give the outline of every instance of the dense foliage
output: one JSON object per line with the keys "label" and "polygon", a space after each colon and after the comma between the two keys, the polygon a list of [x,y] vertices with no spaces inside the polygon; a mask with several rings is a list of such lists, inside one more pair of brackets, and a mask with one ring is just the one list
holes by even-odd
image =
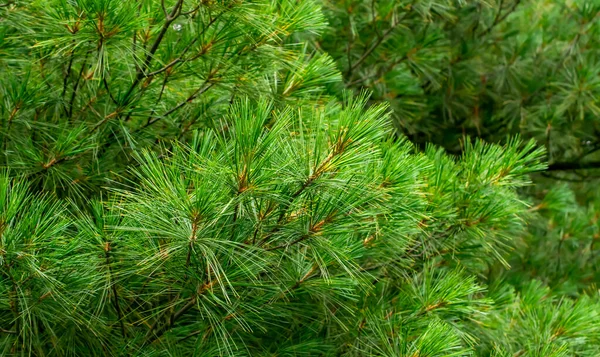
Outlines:
{"label": "dense foliage", "polygon": [[344,76],[344,86],[351,88],[368,88],[373,91],[372,101],[389,103],[396,128],[418,145],[434,142],[453,153],[461,153],[460,140],[465,135],[479,137],[491,142],[504,142],[507,136],[518,135],[535,141],[547,150],[548,170],[535,177],[536,185],[524,192],[524,197],[533,201],[536,215],[531,221],[529,233],[516,239],[520,248],[512,258],[515,285],[526,282],[525,276],[543,280],[561,293],[576,294],[597,282],[600,277],[596,271],[599,233],[600,201],[595,184],[600,166],[600,121],[598,117],[598,97],[600,86],[597,75],[599,58],[600,4],[592,1],[523,1],[519,0],[481,1],[407,1],[343,1],[329,4],[326,9],[330,23],[337,31],[331,31],[318,43],[335,58]]}
{"label": "dense foliage", "polygon": [[586,1],[525,1],[391,0],[387,1],[243,0],[6,0],[0,6],[0,114],[2,118],[0,172],[0,354],[10,356],[190,356],[596,356],[600,354],[600,296],[596,292],[600,203],[592,181],[600,139],[597,103],[598,6]]}

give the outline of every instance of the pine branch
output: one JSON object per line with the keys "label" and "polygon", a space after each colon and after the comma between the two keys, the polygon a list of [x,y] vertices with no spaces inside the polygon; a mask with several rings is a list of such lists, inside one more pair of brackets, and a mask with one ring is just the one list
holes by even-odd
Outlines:
{"label": "pine branch", "polygon": [[5,262],[0,270],[2,272],[9,278],[11,285],[11,291],[8,297],[9,299],[9,307],[13,313],[15,326],[15,331],[19,334],[21,334],[20,313],[20,308],[18,292],[18,287],[19,285],[15,279],[11,271],[11,267]]}
{"label": "pine branch", "polygon": [[520,4],[521,0],[515,0],[515,2],[513,5],[504,15],[500,16],[502,12],[502,10],[503,0],[501,0],[499,6],[498,12],[497,12],[493,22],[490,26],[481,33],[480,33],[478,37],[482,37],[490,33],[495,27],[506,19],[509,15],[515,11],[519,4]]}
{"label": "pine branch", "polygon": [[189,59],[185,59],[184,57],[190,49],[205,32],[209,28],[226,12],[226,9],[216,16],[212,18],[206,26],[204,26],[203,30],[193,38],[190,42],[181,52],[178,57],[167,64],[161,68],[157,70],[143,75],[145,77],[151,77],[161,73],[168,70],[174,66],[180,63],[186,62],[191,60],[192,61],[198,58],[206,53],[204,48],[196,55]]}
{"label": "pine branch", "polygon": [[600,168],[600,162],[557,162],[549,165],[546,171],[568,171],[577,170],[596,169]]}
{"label": "pine branch", "polygon": [[68,84],[68,80],[70,75],[73,63],[75,56],[74,57],[75,52],[73,49],[70,54],[70,57],[66,72],[63,81],[63,88],[61,96],[64,100],[64,97],[66,93]]}
{"label": "pine branch", "polygon": [[130,87],[124,96],[123,103],[127,104],[133,91],[142,79],[145,77],[144,72],[149,66],[165,35],[168,30],[170,25],[178,18],[181,13],[181,9],[183,5],[184,0],[178,0],[169,14],[164,6],[164,0],[160,1],[165,15],[165,22],[150,49],[142,65],[139,69],[135,78]]}
{"label": "pine branch", "polygon": [[405,61],[409,58],[408,53],[395,60],[388,65],[384,68],[382,67],[378,69],[376,73],[368,76],[361,77],[351,82],[346,84],[346,87],[351,87],[356,85],[361,84],[370,79],[381,77],[385,73],[390,71],[396,66],[401,63]]}
{"label": "pine branch", "polygon": [[136,132],[145,129],[153,124],[177,111],[207,91],[216,83],[207,79],[202,86],[201,86],[195,91],[185,100],[181,102],[174,107],[168,110],[160,116],[156,117],[149,121],[142,127],[136,130]]}
{"label": "pine branch", "polygon": [[[585,178],[581,178],[577,179],[568,177],[562,177],[553,175],[547,172],[541,172],[541,175],[548,178],[555,180],[562,181],[577,183],[579,183],[587,181],[587,179]],[[595,177],[593,178],[597,178],[599,177]]]}
{"label": "pine branch", "polygon": [[[343,152],[344,144],[340,145],[336,145],[334,149],[330,153],[319,165],[316,169],[288,199],[281,209],[276,225],[258,244],[259,247],[263,246],[268,240],[271,237],[281,230],[283,221],[294,201],[314,182],[326,172],[325,169],[334,158]],[[308,237],[300,237],[298,241],[294,242],[294,244],[302,241]],[[280,246],[273,249],[279,249],[285,246]]]}
{"label": "pine branch", "polygon": [[73,88],[68,108],[67,115],[70,119],[72,119],[74,103],[76,98],[80,82],[87,64],[91,51],[87,51],[87,52],[78,76]]}
{"label": "pine branch", "polygon": [[144,345],[151,343],[159,338],[171,328],[172,328],[179,318],[184,314],[195,306],[198,298],[207,291],[214,285],[214,282],[206,281],[200,288],[199,286],[197,293],[191,298],[187,299],[187,303],[178,310],[171,315],[164,324],[160,325],[159,322],[160,318],[158,318],[154,325],[150,329],[147,333],[145,337]]}
{"label": "pine branch", "polygon": [[106,78],[104,77],[102,80],[105,90],[106,90],[109,97],[114,104],[118,106],[119,105],[118,103],[112,94],[109,88]]}
{"label": "pine branch", "polygon": [[3,150],[6,151],[8,143],[8,138],[13,121],[14,118],[21,108],[21,104],[22,103],[18,102],[11,111],[7,120],[7,126],[5,134],[3,136]]}
{"label": "pine branch", "polygon": [[104,251],[105,249],[105,263],[107,267],[109,275],[109,279],[111,284],[111,288],[113,295],[113,302],[117,315],[121,330],[122,335],[125,339],[126,335],[127,337],[122,312],[120,305],[118,292],[116,287],[116,283],[113,281],[113,277],[112,266],[110,260],[110,253],[111,249],[110,242],[105,242]]}
{"label": "pine branch", "polygon": [[374,51],[392,34],[398,24],[402,19],[397,22],[391,25],[389,29],[388,29],[376,40],[374,42],[370,47],[369,46],[356,62],[349,66],[346,76],[350,77],[355,69],[363,63],[371,54]]}

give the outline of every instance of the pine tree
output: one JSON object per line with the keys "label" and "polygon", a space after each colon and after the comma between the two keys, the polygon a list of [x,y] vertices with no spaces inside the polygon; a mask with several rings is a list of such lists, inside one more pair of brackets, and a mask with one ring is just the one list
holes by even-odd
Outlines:
{"label": "pine tree", "polygon": [[597,272],[600,204],[596,186],[598,163],[599,122],[597,118],[597,77],[599,13],[598,3],[586,1],[417,1],[344,1],[328,3],[326,10],[331,26],[325,36],[316,43],[335,58],[344,76],[344,88],[370,88],[373,92],[372,103],[389,102],[396,130],[421,147],[433,142],[459,155],[463,137],[478,137],[490,142],[504,142],[507,136],[518,134],[527,139],[533,139],[547,150],[548,169],[534,176],[535,185],[521,191],[521,197],[531,203],[528,232],[514,237],[515,249],[508,259],[511,269],[507,271],[498,265],[486,276],[490,285],[497,278],[520,289],[528,289],[532,279],[541,280],[558,297],[575,298],[596,287],[600,277]]}
{"label": "pine tree", "polygon": [[372,89],[375,101],[385,101],[390,103],[397,128],[417,143],[435,142],[454,152],[459,151],[459,139],[465,135],[481,137],[495,142],[517,133],[547,145],[551,170],[570,168],[597,167],[591,155],[596,152],[599,126],[598,122],[596,64],[598,57],[599,5],[589,1],[535,1],[505,0],[499,1],[407,0],[373,1],[349,0],[329,4],[326,11],[332,28],[318,43],[336,59],[344,75],[344,85],[353,88],[366,87]]}
{"label": "pine tree", "polygon": [[255,96],[266,93],[284,103],[288,100],[312,101],[318,99],[320,89],[337,78],[338,74],[329,56],[308,54],[300,41],[323,29],[325,22],[317,1],[292,2],[176,1],[55,0],[51,1],[20,1],[7,3],[2,10],[2,77],[3,164],[18,173],[27,176],[38,187],[65,197],[85,199],[89,194],[96,194],[130,164],[132,151],[168,140],[186,140],[194,129],[213,126],[213,119],[221,116],[236,96]]}
{"label": "pine tree", "polygon": [[[106,201],[92,203],[88,211],[73,210],[72,216],[60,207],[17,210],[26,201],[27,187],[7,177],[3,180],[8,225],[3,235],[7,249],[5,282],[6,300],[5,326],[12,326],[3,344],[6,352],[55,350],[57,354],[78,354],[87,349],[98,354],[135,354],[170,350],[185,354],[261,354],[289,352],[293,354],[430,354],[463,353],[471,349],[474,336],[467,331],[472,319],[480,319],[489,304],[473,274],[488,262],[501,258],[510,232],[521,228],[520,218],[527,210],[514,190],[528,181],[523,175],[539,168],[540,151],[514,142],[504,150],[481,143],[466,143],[465,155],[458,161],[433,148],[419,154],[407,141],[390,141],[383,106],[362,110],[365,98],[348,99],[343,107],[333,104],[307,112],[275,111],[272,102],[243,100],[234,104],[218,128],[198,133],[189,146],[179,144],[161,154],[143,150],[133,171],[132,187],[114,188]],[[33,239],[23,232],[39,224],[41,214],[47,221]],[[388,344],[388,333],[394,334],[393,344]]]}
{"label": "pine tree", "polygon": [[[432,1],[327,3],[315,0],[288,1],[98,0],[10,0],[0,5],[0,104],[2,148],[0,184],[0,350],[2,355],[63,356],[197,356],[593,356],[599,353],[600,333],[596,323],[600,299],[584,278],[560,280],[573,274],[573,265],[592,265],[597,259],[587,241],[598,229],[595,205],[580,206],[570,187],[557,187],[546,194],[543,182],[533,187],[530,176],[548,168],[537,136],[525,132],[500,142],[496,136],[457,140],[454,147],[436,136],[425,123],[436,119],[435,94],[452,81],[444,73],[451,57],[436,49],[450,34],[460,38],[460,31],[484,32],[466,45],[486,46],[499,29],[517,28],[520,1],[499,3],[499,13],[485,2]],[[402,42],[397,30],[412,32],[413,46],[426,48],[427,65],[415,65],[391,82],[421,98],[411,104],[423,126],[403,123],[399,102],[381,103],[387,88],[353,93],[343,88],[363,86],[398,57],[380,63],[371,56]],[[473,68],[465,61],[460,80],[471,81]],[[590,248],[589,260],[582,261],[579,251]],[[505,124],[499,125],[512,135],[517,133]]]}

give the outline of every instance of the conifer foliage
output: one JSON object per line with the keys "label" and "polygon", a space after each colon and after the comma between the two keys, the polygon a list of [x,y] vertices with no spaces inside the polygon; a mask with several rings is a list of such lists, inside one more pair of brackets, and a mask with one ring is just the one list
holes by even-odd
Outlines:
{"label": "conifer foliage", "polygon": [[103,186],[126,166],[136,145],[146,146],[163,140],[186,139],[195,128],[210,126],[237,96],[254,96],[264,93],[280,100],[291,99],[310,101],[316,91],[339,76],[331,60],[325,55],[308,56],[298,40],[322,30],[325,24],[319,2],[252,2],[143,1],[85,0],[79,1],[56,0],[52,1],[20,1],[7,3],[2,9],[2,98],[4,164],[19,173],[28,176],[37,186],[62,196],[86,198],[89,193],[97,193]]}
{"label": "conifer foliage", "polygon": [[[592,356],[599,354],[598,294],[587,286],[556,289],[555,280],[539,281],[525,263],[509,270],[525,254],[529,263],[543,258],[545,252],[523,249],[523,242],[540,241],[539,248],[557,243],[544,238],[544,219],[551,215],[562,233],[586,220],[561,219],[565,206],[578,206],[567,188],[557,187],[541,199],[529,176],[546,168],[544,148],[515,136],[498,144],[463,137],[458,154],[398,133],[397,106],[378,102],[378,93],[342,91],[341,87],[362,77],[361,68],[402,21],[428,19],[422,35],[411,39],[429,46],[448,24],[467,26],[454,15],[454,1],[377,2],[348,9],[379,23],[375,9],[419,14],[418,18],[391,15],[392,27],[373,27],[376,34],[360,33],[374,41],[358,59],[352,49],[357,38],[344,39],[343,27],[334,18],[338,4],[315,0],[286,1],[102,0],[8,0],[0,5],[0,105],[2,146],[0,184],[0,355],[13,356],[489,356]],[[561,239],[558,247],[575,257],[581,245]],[[342,51],[353,64],[338,71],[334,58]],[[548,267],[559,277],[572,266],[564,260]],[[421,71],[432,78],[444,70],[433,65]],[[407,78],[396,85],[410,88],[419,84]],[[506,20],[498,13],[493,26]],[[593,218],[591,205],[585,218]]]}
{"label": "conifer foliage", "polygon": [[535,187],[525,190],[523,197],[533,202],[529,233],[517,238],[519,248],[511,259],[514,285],[524,284],[523,276],[540,279],[551,285],[557,292],[576,295],[597,282],[599,201],[596,187],[600,141],[598,133],[596,62],[599,58],[597,36],[600,23],[598,3],[589,1],[415,1],[344,1],[327,3],[326,10],[332,29],[317,43],[333,56],[344,74],[344,87],[368,88],[373,91],[372,101],[389,103],[396,129],[421,147],[433,142],[454,153],[461,153],[460,139],[465,135],[479,137],[491,142],[503,142],[507,136],[519,134],[526,139],[534,139],[547,150],[548,170],[535,177]]}
{"label": "conifer foliage", "polygon": [[[363,110],[365,99],[360,97],[308,112],[276,111],[270,102],[237,101],[218,128],[197,134],[189,145],[177,145],[159,155],[150,151],[141,152],[132,176],[135,187],[114,188],[104,202],[93,202],[86,211],[74,209],[71,214],[57,204],[22,208],[27,198],[27,188],[5,176],[4,186],[8,226],[3,235],[6,244],[6,325],[13,328],[4,340],[7,351],[19,346],[77,354],[92,346],[99,352],[116,354],[168,350],[212,354],[262,354],[287,348],[298,353],[390,354],[431,349],[435,355],[468,350],[470,336],[456,327],[478,318],[488,303],[474,277],[467,278],[464,265],[474,268],[500,255],[509,232],[520,227],[519,216],[526,210],[513,189],[523,184],[523,175],[539,166],[540,151],[532,151],[531,144],[520,150],[516,141],[504,151],[482,143],[468,144],[464,157],[456,161],[435,148],[419,155],[407,141],[390,142],[387,119],[381,106]],[[387,334],[397,329],[396,343],[389,345]],[[447,268],[434,268],[432,263],[446,261]],[[438,340],[443,334],[453,341],[449,345]],[[499,230],[498,234],[482,234],[487,230]]]}

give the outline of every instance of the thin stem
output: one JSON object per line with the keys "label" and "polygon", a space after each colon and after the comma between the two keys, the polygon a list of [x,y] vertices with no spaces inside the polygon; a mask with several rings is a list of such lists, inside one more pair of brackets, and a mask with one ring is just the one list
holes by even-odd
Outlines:
{"label": "thin stem", "polygon": [[64,99],[65,94],[67,89],[68,79],[70,75],[74,59],[74,49],[73,49],[70,54],[70,58],[65,75],[63,81],[63,88],[61,96]]}
{"label": "thin stem", "polygon": [[[15,325],[15,329],[16,333],[20,333],[20,318],[19,320],[20,311],[18,295],[18,288],[19,284],[15,280],[11,272],[10,266],[5,261],[4,268],[6,268],[1,271],[8,277],[11,282],[12,289],[11,294],[9,294],[9,305],[13,313],[14,317]],[[12,298],[10,295],[13,295]]]}
{"label": "thin stem", "polygon": [[569,171],[573,170],[592,169],[600,169],[600,162],[557,162],[548,166],[547,171]]}
{"label": "thin stem", "polygon": [[104,86],[112,102],[118,106],[118,102],[116,101],[109,88],[106,78],[104,77],[102,81]]}
{"label": "thin stem", "polygon": [[69,119],[72,119],[73,109],[74,102],[76,97],[80,81],[87,64],[91,51],[87,51],[85,58],[83,63],[76,81],[73,88],[72,94],[70,99],[69,106],[68,115]]}
{"label": "thin stem", "polygon": [[159,94],[153,108],[151,113],[148,117],[146,121],[148,125],[156,113],[156,108],[162,97],[167,84],[169,75],[167,73],[164,77]]}
{"label": "thin stem", "polygon": [[205,84],[199,88],[194,92],[184,101],[180,103],[166,112],[160,116],[154,118],[142,127],[136,131],[142,130],[152,125],[163,118],[168,116],[194,100],[196,98],[204,93],[211,88],[214,84],[214,82],[207,83],[205,80]]}
{"label": "thin stem", "polygon": [[395,29],[408,15],[412,10],[412,5],[409,10],[399,19],[393,22],[391,26],[380,36],[378,36],[377,40],[369,47],[365,51],[359,59],[354,64],[350,65],[347,74],[349,78],[353,71],[369,57],[373,51],[374,51],[392,34]]}
{"label": "thin stem", "polygon": [[493,22],[492,25],[491,25],[478,36],[481,37],[486,35],[490,32],[499,24],[505,20],[510,14],[514,12],[518,5],[520,4],[521,0],[516,0],[510,10],[506,12],[503,16],[500,16],[500,15],[502,11],[503,0],[500,1],[499,9]]}
{"label": "thin stem", "polygon": [[269,238],[275,234],[281,229],[281,225],[289,209],[295,200],[316,180],[324,173],[327,166],[333,159],[336,156],[343,152],[343,145],[339,148],[337,144],[332,152],[321,162],[315,171],[308,178],[301,186],[301,187],[290,196],[288,200],[284,205],[278,217],[276,226],[260,241],[258,245],[259,247],[265,244]]}
{"label": "thin stem", "polygon": [[21,103],[19,102],[15,104],[15,106],[11,112],[7,121],[7,125],[6,132],[3,137],[3,150],[7,150],[8,138],[9,134],[12,124],[14,118],[19,111],[21,107]]}
{"label": "thin stem", "polygon": [[150,49],[146,57],[142,66],[138,71],[136,76],[129,89],[124,96],[124,100],[125,104],[129,100],[132,93],[135,88],[139,83],[141,79],[145,77],[144,72],[149,66],[165,35],[168,30],[171,23],[177,19],[181,12],[181,8],[183,4],[183,0],[178,0],[177,2],[169,14],[168,15],[164,6],[164,0],[160,3],[163,7],[163,10],[165,14],[165,22]]}
{"label": "thin stem", "polygon": [[123,316],[119,301],[119,297],[116,285],[113,280],[113,276],[111,264],[110,259],[110,253],[109,253],[111,249],[110,242],[105,242],[105,262],[108,270],[110,283],[111,283],[111,289],[114,297],[113,302],[116,311],[118,316],[118,320],[120,325],[122,336],[126,338],[126,333],[123,318]]}
{"label": "thin stem", "polygon": [[368,58],[371,53],[377,49],[380,44],[389,37],[395,28],[397,24],[393,24],[389,29],[384,32],[382,36],[377,39],[363,54],[356,62],[349,67],[347,74],[347,76],[350,76],[354,70]]}
{"label": "thin stem", "polygon": [[176,58],[160,69],[143,75],[145,77],[151,77],[161,73],[168,70],[172,67],[181,62],[186,62],[183,58],[184,55],[188,52],[192,45],[196,43],[198,37],[195,37],[182,51],[180,55]]}
{"label": "thin stem", "polygon": [[[188,250],[186,258],[186,264],[185,262],[186,271],[189,267],[191,262],[191,258],[193,251],[194,247],[194,243],[196,239],[198,225],[197,220],[199,219],[195,216],[193,219],[192,224],[192,231],[190,236]],[[186,274],[186,280],[187,278],[187,272]]]}
{"label": "thin stem", "polygon": [[197,297],[195,296],[190,298],[188,302],[180,309],[176,312],[168,319],[166,323],[160,326],[156,332],[152,333],[147,337],[147,342],[145,343],[150,343],[161,337],[162,335],[170,329],[181,316],[196,305]]}
{"label": "thin stem", "polygon": [[145,345],[154,341],[159,338],[173,326],[180,317],[196,305],[197,299],[207,291],[214,285],[214,281],[212,281],[208,278],[203,285],[199,287],[196,293],[193,297],[189,298],[187,303],[182,307],[171,315],[166,322],[158,327],[161,319],[164,314],[157,318],[155,322],[151,327],[147,333],[143,345]]}

